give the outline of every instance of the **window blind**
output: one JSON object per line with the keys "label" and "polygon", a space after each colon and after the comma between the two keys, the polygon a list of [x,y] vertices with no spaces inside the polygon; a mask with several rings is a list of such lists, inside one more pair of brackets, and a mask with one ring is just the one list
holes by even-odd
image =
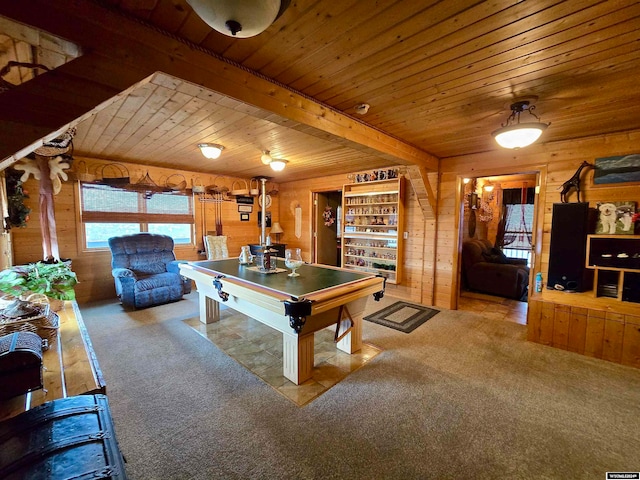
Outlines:
{"label": "window blind", "polygon": [[175,223],[192,224],[194,220],[192,196],[181,192],[158,192],[151,195],[147,192],[133,191],[113,186],[90,183],[80,182],[81,215],[83,222],[130,223]]}

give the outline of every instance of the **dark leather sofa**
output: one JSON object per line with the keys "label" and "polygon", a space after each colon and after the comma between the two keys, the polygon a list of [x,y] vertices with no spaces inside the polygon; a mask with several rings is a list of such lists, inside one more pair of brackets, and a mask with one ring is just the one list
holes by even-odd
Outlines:
{"label": "dark leather sofa", "polygon": [[529,269],[526,265],[526,261],[522,259],[510,259],[506,257],[498,249],[494,249],[489,241],[485,239],[470,239],[463,242],[462,253],[462,268],[463,280],[469,290],[515,299],[522,299],[527,291],[529,280]]}

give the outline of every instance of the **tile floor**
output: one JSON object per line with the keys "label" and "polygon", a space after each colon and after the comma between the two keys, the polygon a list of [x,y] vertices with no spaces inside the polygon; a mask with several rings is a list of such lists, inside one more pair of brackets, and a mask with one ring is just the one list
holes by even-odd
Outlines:
{"label": "tile floor", "polygon": [[237,313],[230,309],[221,308],[221,321],[206,325],[201,323],[197,318],[185,320],[186,323],[287,398],[299,406],[305,405],[345,378],[352,372],[360,368],[382,351],[379,347],[364,343],[361,351],[351,355],[337,349],[334,340],[334,329],[325,329],[315,333],[315,363],[312,378],[300,385],[296,385],[282,375],[282,334],[267,326],[242,314]]}
{"label": "tile floor", "polygon": [[[383,351],[374,345],[364,344],[360,352],[350,355],[339,350],[335,347],[333,329],[321,330],[315,334],[315,365],[312,378],[300,385],[296,385],[282,375],[282,334],[244,315],[222,306],[221,311],[221,321],[207,325],[203,324],[196,318],[185,320],[186,323],[272,387],[281,394],[299,406],[304,406],[338,383]],[[490,319],[511,321],[526,325],[527,303],[480,294],[464,292],[459,299],[459,310],[472,311]],[[385,297],[384,303],[398,300]],[[380,304],[375,309],[382,308],[386,305]]]}

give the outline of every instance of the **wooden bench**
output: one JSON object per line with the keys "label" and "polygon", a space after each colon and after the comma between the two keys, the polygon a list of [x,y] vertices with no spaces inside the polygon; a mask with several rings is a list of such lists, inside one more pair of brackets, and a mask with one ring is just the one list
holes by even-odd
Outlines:
{"label": "wooden bench", "polygon": [[0,421],[17,415],[27,410],[51,400],[85,394],[106,393],[106,385],[76,301],[66,301],[63,309],[57,312],[60,319],[59,327],[56,338],[50,341],[51,347],[43,353],[43,388],[29,393],[0,402]]}

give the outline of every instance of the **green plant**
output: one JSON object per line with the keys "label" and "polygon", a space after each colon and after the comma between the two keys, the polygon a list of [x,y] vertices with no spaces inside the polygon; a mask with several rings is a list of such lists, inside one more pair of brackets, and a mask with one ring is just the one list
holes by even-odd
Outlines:
{"label": "green plant", "polygon": [[25,265],[15,266],[0,272],[0,291],[10,294],[17,297],[25,293],[40,293],[52,298],[62,300],[71,300],[75,299],[74,287],[77,283],[76,274],[72,271],[68,262],[62,262],[50,263],[38,262]]}

